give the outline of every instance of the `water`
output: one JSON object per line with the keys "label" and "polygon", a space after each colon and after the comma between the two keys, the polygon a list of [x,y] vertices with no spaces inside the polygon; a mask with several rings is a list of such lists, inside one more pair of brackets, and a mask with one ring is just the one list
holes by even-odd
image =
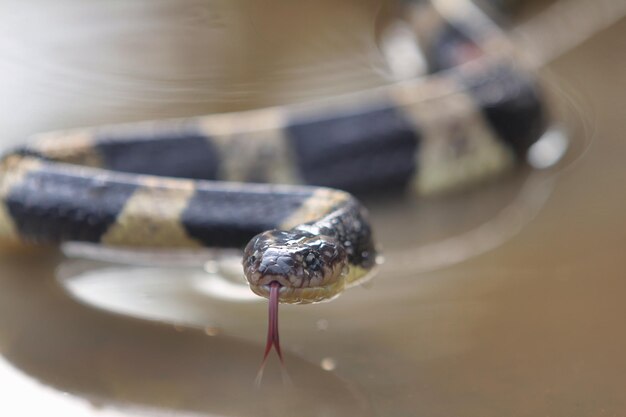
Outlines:
{"label": "water", "polygon": [[[626,98],[621,85],[625,58],[617,53],[626,33],[624,20],[549,66],[559,97],[573,100],[560,115],[578,149],[564,165],[544,171],[521,172],[466,193],[422,202],[370,202],[375,225],[387,259],[370,285],[349,290],[336,301],[315,306],[281,306],[281,337],[291,384],[285,385],[277,359],[272,358],[260,390],[252,384],[261,359],[266,326],[266,303],[248,295],[235,280],[220,280],[233,266],[211,263],[203,268],[179,264],[168,269],[65,258],[54,251],[31,254],[4,254],[0,267],[0,386],[4,391],[0,415],[29,416],[51,411],[68,416],[296,416],[538,416],[626,415],[626,374],[623,295],[626,289],[624,256],[626,197],[622,191],[626,148],[621,136],[625,126],[619,104]],[[120,118],[154,115],[152,106],[141,106],[130,115],[126,106],[108,109]],[[33,127],[13,122],[13,133],[53,123],[43,117]],[[83,118],[70,114],[63,124]]]}

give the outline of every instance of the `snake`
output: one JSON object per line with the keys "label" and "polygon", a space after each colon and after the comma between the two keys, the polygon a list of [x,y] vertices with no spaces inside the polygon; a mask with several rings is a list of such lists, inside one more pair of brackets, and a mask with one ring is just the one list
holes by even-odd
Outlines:
{"label": "snake", "polygon": [[194,249],[208,247],[243,249],[243,271],[253,292],[270,300],[270,327],[265,357],[272,344],[278,352],[277,303],[307,304],[332,299],[349,287],[364,281],[376,268],[379,251],[366,209],[354,195],[395,190],[426,195],[476,183],[523,163],[528,150],[546,130],[548,116],[540,82],[496,25],[474,9],[453,11],[426,2],[406,2],[408,22],[415,31],[429,71],[427,76],[390,83],[386,86],[310,102],[247,111],[176,119],[82,128],[36,134],[22,145],[5,153],[0,161],[0,240],[5,248],[79,241],[120,248]]}

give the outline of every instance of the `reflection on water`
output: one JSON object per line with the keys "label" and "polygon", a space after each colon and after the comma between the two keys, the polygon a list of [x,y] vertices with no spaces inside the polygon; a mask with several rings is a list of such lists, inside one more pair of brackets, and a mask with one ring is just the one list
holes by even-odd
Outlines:
{"label": "reflection on water", "polygon": [[[292,415],[293,410],[304,410],[297,415],[369,415],[367,402],[357,388],[324,369],[293,354],[287,354],[290,375],[294,382],[293,386],[284,386],[277,366],[267,371],[261,390],[254,390],[253,381],[260,359],[260,344],[233,336],[237,332],[217,331],[215,326],[205,330],[139,321],[99,311],[75,301],[57,283],[51,272],[56,261],[52,260],[26,268],[22,264],[6,260],[4,264],[0,300],[3,312],[0,318],[0,337],[4,357],[11,363],[39,380],[60,390],[84,396],[96,403],[103,402],[122,408],[126,404],[151,408],[178,409],[191,412],[207,412],[213,415]],[[229,317],[228,320],[254,322],[261,334],[265,317],[254,317],[259,311],[239,310],[240,317]],[[215,312],[215,322],[235,312],[209,303]],[[323,402],[318,401],[319,394],[325,398]]]}
{"label": "reflection on water", "polygon": [[[108,404],[105,408],[96,403],[67,394],[61,396],[57,390],[43,386],[42,384],[13,368],[4,358],[0,357],[0,387],[10,386],[11,394],[3,397],[3,408],[7,410],[21,410],[21,415],[28,416],[44,415],[52,410],[59,415],[66,417],[77,417],[84,416],[86,410],[91,410],[100,417],[134,417],[145,413],[133,413],[130,409],[126,409],[122,412],[114,409]],[[152,409],[151,415],[158,416],[164,414]],[[31,400],[36,395],[36,401]]]}
{"label": "reflection on water", "polygon": [[[209,274],[200,269],[192,268],[179,269],[167,268],[135,267],[69,260],[64,262],[60,275],[61,282],[68,290],[72,296],[86,303],[115,312],[151,319],[202,326],[211,324],[211,308],[207,308],[207,304],[214,304],[216,299],[231,303],[258,302],[264,300],[251,292],[240,271],[236,281],[231,281],[218,274]],[[78,269],[77,263],[82,264],[83,272],[69,275],[67,270]]]}
{"label": "reflection on water", "polygon": [[567,150],[569,141],[564,131],[558,128],[551,128],[545,133],[541,139],[532,145],[528,151],[527,160],[530,166],[537,169],[546,169],[552,167],[561,160]]}

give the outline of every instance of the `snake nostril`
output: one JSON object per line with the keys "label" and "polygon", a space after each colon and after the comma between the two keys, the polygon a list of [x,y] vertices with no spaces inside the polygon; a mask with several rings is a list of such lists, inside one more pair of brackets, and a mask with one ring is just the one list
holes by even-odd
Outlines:
{"label": "snake nostril", "polygon": [[294,262],[292,258],[289,256],[280,256],[276,261],[277,264],[286,270],[288,270],[294,266]]}

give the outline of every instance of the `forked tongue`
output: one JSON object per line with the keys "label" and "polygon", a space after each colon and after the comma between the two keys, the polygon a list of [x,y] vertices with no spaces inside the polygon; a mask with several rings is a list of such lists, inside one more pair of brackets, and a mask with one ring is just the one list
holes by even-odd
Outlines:
{"label": "forked tongue", "polygon": [[263,359],[256,378],[256,385],[260,384],[270,351],[274,347],[282,365],[284,365],[284,362],[280,346],[279,337],[278,319],[279,297],[279,292],[281,285],[277,282],[272,282],[270,285],[269,310],[269,317],[267,339]]}

